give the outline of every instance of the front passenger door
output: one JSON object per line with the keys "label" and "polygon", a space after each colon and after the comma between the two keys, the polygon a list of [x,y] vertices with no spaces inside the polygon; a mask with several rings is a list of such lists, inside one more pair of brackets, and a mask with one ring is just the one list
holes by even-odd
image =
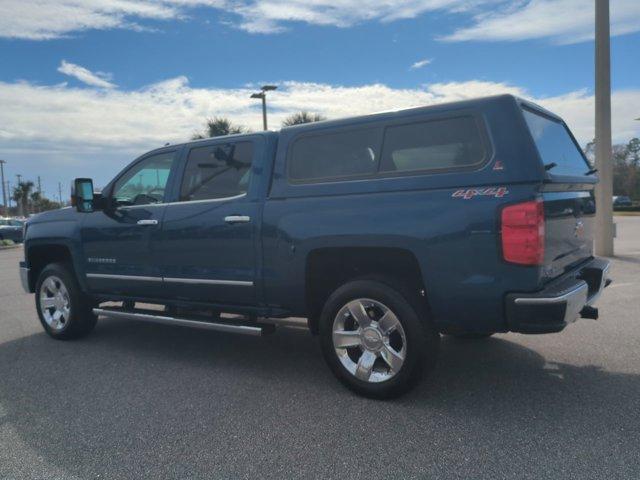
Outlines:
{"label": "front passenger door", "polygon": [[161,265],[153,249],[154,241],[159,235],[165,208],[166,191],[175,166],[176,150],[169,150],[149,155],[136,162],[121,174],[107,193],[107,208],[86,215],[82,222],[81,233],[87,279],[87,284],[92,292],[149,298],[162,296],[162,282]]}

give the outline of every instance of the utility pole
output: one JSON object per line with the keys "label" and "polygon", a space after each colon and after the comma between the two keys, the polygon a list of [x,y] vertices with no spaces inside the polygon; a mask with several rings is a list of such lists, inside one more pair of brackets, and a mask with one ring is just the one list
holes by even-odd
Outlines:
{"label": "utility pole", "polygon": [[2,183],[2,188],[3,210],[3,214],[4,216],[8,216],[7,204],[7,193],[5,189],[4,166],[6,162],[5,160],[0,159],[0,179]]}
{"label": "utility pole", "polygon": [[37,176],[37,178],[38,190],[37,190],[40,195],[42,195],[41,181],[41,177],[39,176]]}
{"label": "utility pole", "polygon": [[596,255],[605,256],[613,256],[614,252],[613,238],[614,234],[612,197],[613,193],[611,114],[610,51],[610,31],[609,0],[595,0],[595,127],[596,131],[595,138],[596,167],[598,171],[600,181],[595,190],[596,202],[595,249]]}
{"label": "utility pole", "polygon": [[267,117],[266,94],[267,91],[272,91],[277,89],[277,86],[273,85],[265,85],[261,87],[261,91],[253,94],[249,97],[254,99],[258,99],[258,98],[262,100],[263,127],[264,131],[268,130]]}
{"label": "utility pole", "polygon": [[62,187],[61,182],[58,182],[58,191],[60,207],[64,206],[63,205],[62,200]]}
{"label": "utility pole", "polygon": [[8,204],[10,210],[12,206],[11,183],[8,179],[6,183],[7,187],[7,191],[9,192],[8,199]]}

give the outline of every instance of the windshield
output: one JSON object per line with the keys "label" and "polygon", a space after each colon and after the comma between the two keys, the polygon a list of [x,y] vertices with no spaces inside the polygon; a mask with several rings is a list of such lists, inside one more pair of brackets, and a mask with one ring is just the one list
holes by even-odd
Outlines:
{"label": "windshield", "polygon": [[557,175],[583,176],[591,169],[581,151],[572,138],[564,124],[560,122],[526,109],[523,109],[524,116],[535,142],[544,165],[552,174]]}

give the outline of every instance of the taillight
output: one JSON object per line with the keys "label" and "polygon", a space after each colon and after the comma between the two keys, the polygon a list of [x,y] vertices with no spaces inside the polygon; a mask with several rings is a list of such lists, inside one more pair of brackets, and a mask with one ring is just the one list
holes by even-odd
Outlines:
{"label": "taillight", "polygon": [[542,201],[536,200],[508,206],[502,210],[501,219],[502,253],[505,261],[522,265],[542,265],[544,258],[544,249],[545,231],[544,210]]}

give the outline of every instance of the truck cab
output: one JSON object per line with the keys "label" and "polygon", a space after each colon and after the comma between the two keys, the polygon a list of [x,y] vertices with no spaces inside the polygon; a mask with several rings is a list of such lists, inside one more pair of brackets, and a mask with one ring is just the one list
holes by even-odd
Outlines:
{"label": "truck cab", "polygon": [[213,138],[160,148],[137,158],[96,195],[90,179],[75,180],[74,207],[39,215],[28,222],[21,271],[25,290],[36,293],[36,307],[44,328],[53,338],[81,337],[93,329],[98,318],[121,318],[256,335],[268,334],[277,326],[304,326],[319,336],[328,365],[344,384],[360,394],[381,398],[399,395],[413,386],[421,373],[435,362],[440,334],[482,339],[498,332],[557,333],[579,317],[598,318],[593,304],[609,281],[609,261],[592,257],[592,231],[596,208],[593,192],[597,179],[566,124],[554,114],[521,99],[508,95],[297,126],[281,130]]}

